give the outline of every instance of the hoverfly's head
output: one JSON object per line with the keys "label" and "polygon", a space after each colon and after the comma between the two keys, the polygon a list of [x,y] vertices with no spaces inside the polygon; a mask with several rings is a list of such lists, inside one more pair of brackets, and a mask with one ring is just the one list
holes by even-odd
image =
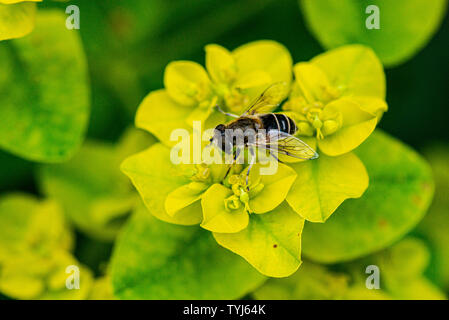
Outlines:
{"label": "hoverfly's head", "polygon": [[225,126],[222,124],[220,124],[215,127],[213,136],[210,140],[210,142],[217,141],[221,141],[221,139],[224,139],[225,135]]}
{"label": "hoverfly's head", "polygon": [[220,124],[216,126],[214,130],[214,133],[210,141],[211,144],[214,143],[220,148],[222,148],[223,151],[224,149],[224,147],[223,147],[225,140],[225,125],[221,124]]}

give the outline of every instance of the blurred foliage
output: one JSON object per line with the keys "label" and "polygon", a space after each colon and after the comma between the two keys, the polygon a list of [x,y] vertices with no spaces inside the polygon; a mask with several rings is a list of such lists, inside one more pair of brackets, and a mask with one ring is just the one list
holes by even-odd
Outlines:
{"label": "blurred foliage", "polygon": [[448,248],[449,240],[449,163],[449,149],[448,144],[441,143],[432,145],[426,148],[424,154],[429,161],[432,167],[435,179],[436,188],[434,200],[430,208],[428,213],[417,228],[417,233],[426,240],[428,241],[433,254],[432,267],[428,273],[429,277],[449,293],[449,252]]}
{"label": "blurred foliage", "polygon": [[78,34],[61,27],[65,25],[65,16],[58,11],[40,12],[37,16],[37,26],[33,33],[27,37],[7,42],[0,42],[0,67],[2,71],[0,78],[0,115],[2,122],[0,129],[0,147],[27,159],[44,162],[58,162],[66,160],[78,149],[84,137],[89,113],[87,77],[87,68],[84,54]]}
{"label": "blurred foliage", "polygon": [[[393,66],[404,62],[409,59],[429,41],[441,23],[447,4],[447,0],[397,0],[393,1],[385,0],[323,0],[319,1],[309,0],[300,0],[304,15],[310,28],[319,41],[327,48],[334,48],[345,44],[358,43],[372,47],[386,66]],[[365,8],[374,5],[378,7],[379,29],[369,29],[364,25],[370,15],[377,14],[372,11],[365,12]]]}
{"label": "blurred foliage", "polygon": [[125,176],[121,174],[119,169],[121,161],[127,156],[150,146],[154,139],[149,135],[136,129],[129,129],[116,145],[92,140],[85,143],[81,150],[70,160],[62,164],[44,166],[39,170],[38,179],[41,190],[43,194],[60,202],[69,218],[78,227],[92,236],[104,240],[113,240],[126,218],[136,204],[137,196]]}
{"label": "blurred foliage", "polygon": [[[364,196],[359,199],[351,199],[344,202],[334,215],[324,224],[317,224],[307,223],[304,228],[303,239],[303,251],[305,256],[317,262],[332,263],[354,259],[380,249],[385,248],[415,227],[425,214],[433,195],[433,183],[430,169],[426,162],[414,151],[378,129],[364,144],[355,151],[367,168],[370,179],[370,184]],[[384,152],[389,157],[384,161],[379,158]]]}
{"label": "blurred foliage", "polygon": [[66,266],[80,264],[70,253],[73,245],[73,239],[71,231],[68,227],[60,208],[55,202],[38,200],[32,196],[23,194],[9,194],[0,198],[0,225],[5,226],[0,235],[0,290],[9,297],[23,299],[81,299],[86,297],[92,281],[92,276],[89,270],[80,265],[80,290],[66,290],[66,284],[67,275]]}
{"label": "blurred foliage", "polygon": [[[435,199],[429,211],[413,234],[423,240],[408,238],[387,249],[412,229],[424,215],[432,194],[429,171],[423,160],[406,146],[381,132],[369,138],[357,152],[370,174],[370,186],[362,199],[348,200],[322,225],[306,223],[302,250],[309,258],[291,278],[271,279],[253,294],[258,298],[362,299],[379,298],[409,299],[444,298],[436,285],[449,291],[448,226],[448,168],[447,91],[449,19],[443,8],[447,3],[439,0],[418,9],[411,7],[421,1],[408,1],[399,9],[388,9],[402,4],[381,1],[381,31],[353,33],[353,24],[364,24],[366,2],[339,2],[331,17],[323,21],[328,8],[318,11],[298,5],[298,0],[241,0],[219,1],[210,0],[176,1],[150,0],[71,1],[67,3],[47,1],[36,3],[0,0],[0,40],[24,37],[0,42],[0,147],[0,193],[0,299],[113,299],[113,290],[119,298],[240,298],[262,284],[266,280],[241,258],[216,244],[209,232],[160,222],[144,209],[126,178],[117,169],[122,159],[151,145],[156,140],[151,137],[131,138],[134,134],[127,130],[133,123],[136,109],[147,93],[163,86],[163,70],[171,60],[189,59],[204,64],[204,45],[215,42],[230,49],[258,39],[273,39],[288,47],[294,61],[306,61],[323,51],[313,34],[327,47],[348,43],[369,44],[391,69],[386,70],[388,112],[383,117],[379,127],[418,150],[436,140],[443,141],[440,145],[427,148],[424,153],[432,164],[436,181]],[[81,13],[80,31],[66,31],[64,10],[69,3],[79,5]],[[381,290],[367,290],[364,283],[366,265],[375,263],[381,268]],[[81,267],[81,290],[65,290],[66,266],[72,264]],[[116,244],[110,242],[127,223]],[[329,0],[313,1],[315,9]],[[357,10],[359,4],[356,20],[346,15]],[[65,163],[37,165],[34,161]],[[109,267],[110,254],[114,245],[114,254]],[[87,130],[87,141],[81,146]],[[382,198],[373,191],[385,193]],[[404,206],[390,205],[400,201]]]}
{"label": "blurred foliage", "polygon": [[[425,299],[446,299],[445,295],[422,274],[428,266],[430,254],[424,243],[414,238],[406,238],[393,246],[373,255],[341,265],[325,266],[306,261],[296,274],[288,278],[282,279],[271,279],[253,293],[254,297],[258,299],[331,299],[343,300],[354,299],[364,300],[391,299],[399,299],[403,300],[412,299],[420,300]],[[374,273],[367,269],[368,266],[378,266],[380,283],[379,288],[368,289],[367,284],[371,284],[371,280],[367,278]]]}
{"label": "blurred foliage", "polygon": [[[136,210],[117,242],[111,262],[111,273],[113,288],[115,295],[123,299],[234,299],[239,298],[250,292],[263,282],[265,278],[238,256],[223,248],[218,247],[210,232],[197,227],[191,227],[172,225],[154,218],[142,204]],[[225,278],[227,285],[222,285]]]}

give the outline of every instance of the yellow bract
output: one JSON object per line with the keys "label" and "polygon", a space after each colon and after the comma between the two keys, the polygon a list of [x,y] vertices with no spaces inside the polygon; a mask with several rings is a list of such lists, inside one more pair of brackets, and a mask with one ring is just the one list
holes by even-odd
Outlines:
{"label": "yellow bract", "polygon": [[296,271],[301,263],[301,233],[305,222],[284,202],[275,211],[266,213],[262,215],[255,215],[251,216],[248,226],[242,231],[235,233],[220,233],[214,232],[213,234],[218,243],[224,247],[240,255],[252,265],[261,273],[273,277],[285,277],[290,275]]}
{"label": "yellow bract", "polygon": [[318,149],[323,153],[332,156],[342,155],[356,148],[372,133],[383,113],[388,109],[384,100],[385,90],[385,81],[382,66],[373,52],[368,48],[357,45],[353,45],[336,49],[323,54],[313,59],[308,63],[302,62],[294,65],[295,80],[289,101],[283,106],[284,110],[290,111],[298,126],[298,135],[305,138],[316,137]]}
{"label": "yellow bract", "polygon": [[213,128],[218,124],[226,121],[225,117],[213,108],[218,104],[222,109],[241,114],[251,101],[272,83],[282,81],[290,84],[292,76],[292,62],[289,52],[277,42],[265,40],[249,43],[232,51],[215,44],[206,46],[206,65],[207,71],[198,63],[187,61],[175,61],[170,63],[165,70],[164,79],[165,89],[150,93],[140,105],[136,115],[136,126],[148,130],[160,139],[165,145],[174,145],[170,140],[170,134],[174,129],[183,128],[191,130],[193,120],[201,121],[206,128]]}
{"label": "yellow bract", "polygon": [[345,200],[349,198],[357,198],[361,196],[368,187],[369,180],[367,172],[363,164],[357,156],[352,153],[350,153],[337,157],[329,157],[324,155],[320,156],[319,161],[311,161],[292,164],[292,167],[299,173],[286,199],[292,208],[301,216],[305,219],[312,222],[324,222],[340,205]]}
{"label": "yellow bract", "polygon": [[33,29],[35,24],[36,4],[31,2],[26,2],[10,0],[0,0],[0,41],[3,40],[18,38],[22,37],[30,33]]}

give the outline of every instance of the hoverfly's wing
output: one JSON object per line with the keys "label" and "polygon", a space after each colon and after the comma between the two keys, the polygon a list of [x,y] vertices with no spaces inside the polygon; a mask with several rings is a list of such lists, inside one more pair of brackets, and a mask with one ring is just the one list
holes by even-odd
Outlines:
{"label": "hoverfly's wing", "polygon": [[266,113],[273,111],[286,97],[288,93],[288,84],[285,82],[277,82],[268,87],[261,95],[252,102],[248,108],[242,115],[250,115]]}
{"label": "hoverfly's wing", "polygon": [[276,130],[271,130],[264,138],[260,138],[256,139],[255,144],[256,147],[261,147],[270,151],[270,153],[277,153],[299,159],[310,160],[318,158],[318,153],[309,146],[303,141],[292,135]]}

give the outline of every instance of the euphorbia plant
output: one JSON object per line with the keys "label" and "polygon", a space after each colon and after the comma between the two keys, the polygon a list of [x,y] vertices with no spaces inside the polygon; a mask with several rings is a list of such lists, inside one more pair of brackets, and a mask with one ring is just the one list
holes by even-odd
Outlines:
{"label": "euphorbia plant", "polygon": [[[218,45],[207,45],[206,50],[206,72],[199,64],[185,61],[173,62],[168,65],[164,77],[165,89],[149,93],[137,111],[136,125],[153,133],[162,142],[143,152],[130,157],[122,165],[122,170],[130,177],[151,213],[165,222],[186,225],[196,225],[213,232],[214,237],[219,244],[242,256],[262,274],[275,277],[284,277],[293,273],[301,263],[301,234],[305,219],[315,222],[323,222],[345,199],[360,197],[368,186],[368,176],[362,163],[351,151],[363,142],[373,131],[382,112],[386,110],[384,76],[382,66],[372,51],[362,46],[348,46],[320,55],[308,63],[299,63],[292,68],[292,60],[287,50],[279,44],[271,41],[260,41],[245,45],[231,52]],[[286,82],[291,89],[289,97],[282,110],[296,120],[299,129],[297,135],[323,154],[318,160],[281,163],[275,175],[260,175],[257,170],[251,170],[248,187],[245,182],[243,166],[235,166],[229,173],[225,164],[173,164],[170,160],[170,132],[180,128],[192,130],[192,120],[201,121],[208,129],[227,120],[213,108],[217,104],[227,111],[241,113],[251,100],[271,84],[280,81]],[[296,79],[291,82],[293,71]]]}

